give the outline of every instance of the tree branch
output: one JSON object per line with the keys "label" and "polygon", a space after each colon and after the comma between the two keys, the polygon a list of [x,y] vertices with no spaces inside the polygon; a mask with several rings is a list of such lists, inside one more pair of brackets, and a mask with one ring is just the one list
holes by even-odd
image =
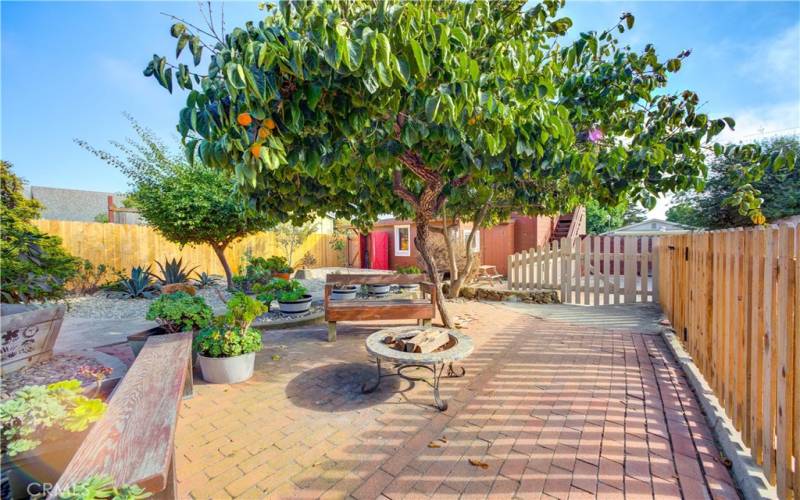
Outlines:
{"label": "tree branch", "polygon": [[393,191],[401,198],[409,203],[416,211],[419,207],[419,201],[417,197],[404,185],[403,180],[402,171],[398,169],[393,172]]}

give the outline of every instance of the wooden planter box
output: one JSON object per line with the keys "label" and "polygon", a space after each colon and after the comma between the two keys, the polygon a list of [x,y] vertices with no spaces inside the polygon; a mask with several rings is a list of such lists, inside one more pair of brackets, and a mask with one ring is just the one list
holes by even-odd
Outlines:
{"label": "wooden planter box", "polygon": [[53,347],[59,334],[66,307],[62,305],[40,309],[31,309],[26,306],[9,305],[4,304],[0,313],[0,327],[2,331],[2,345],[0,349],[0,356],[2,360],[2,373],[10,373],[35,363],[52,358],[53,353]]}

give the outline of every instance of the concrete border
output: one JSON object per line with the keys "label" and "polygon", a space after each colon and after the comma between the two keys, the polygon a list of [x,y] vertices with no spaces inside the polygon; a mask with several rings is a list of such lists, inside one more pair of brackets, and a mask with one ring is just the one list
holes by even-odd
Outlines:
{"label": "concrete border", "polygon": [[683,370],[703,410],[707,422],[713,433],[718,444],[725,455],[731,462],[731,473],[738,487],[746,499],[778,499],[777,491],[768,481],[760,467],[755,463],[750,455],[749,450],[742,441],[740,433],[736,430],[702,374],[671,329],[661,328],[661,334],[668,348]]}
{"label": "concrete border", "polygon": [[324,309],[321,309],[318,313],[304,316],[297,319],[289,318],[273,321],[254,322],[251,326],[260,330],[268,330],[287,329],[295,327],[321,323],[324,322]]}

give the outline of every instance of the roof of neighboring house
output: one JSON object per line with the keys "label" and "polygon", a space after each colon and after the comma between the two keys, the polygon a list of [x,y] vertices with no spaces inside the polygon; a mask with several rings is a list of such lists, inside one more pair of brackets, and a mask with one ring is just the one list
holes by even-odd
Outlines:
{"label": "roof of neighboring house", "polygon": [[118,193],[102,192],[35,186],[30,186],[30,197],[41,202],[45,206],[40,218],[55,220],[90,221],[94,221],[96,216],[108,213],[108,196],[113,196],[116,204],[121,205],[125,196]]}
{"label": "roof of neighboring house", "polygon": [[604,235],[626,234],[651,235],[667,233],[683,233],[698,230],[698,228],[682,224],[655,218],[646,219],[646,220],[627,225],[601,234]]}

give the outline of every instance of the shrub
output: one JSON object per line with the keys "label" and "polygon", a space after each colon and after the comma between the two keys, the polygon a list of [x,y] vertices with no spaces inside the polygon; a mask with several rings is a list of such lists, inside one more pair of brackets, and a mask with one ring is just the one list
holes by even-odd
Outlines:
{"label": "shrub", "polygon": [[316,264],[317,260],[315,256],[310,252],[306,252],[300,260],[299,264],[301,268],[309,268]]}
{"label": "shrub", "polygon": [[158,278],[162,285],[175,284],[181,284],[186,282],[189,280],[189,276],[197,267],[187,270],[183,265],[182,258],[179,260],[175,258],[168,260],[165,257],[163,265],[161,262],[156,262],[161,272],[161,277]]}
{"label": "shrub", "polygon": [[82,264],[78,266],[77,274],[66,284],[70,292],[81,295],[88,295],[93,294],[106,284],[111,273],[111,269],[104,264],[100,264],[96,266],[88,260],[84,259]]}
{"label": "shrub", "polygon": [[279,278],[273,278],[269,284],[261,289],[263,294],[268,294],[282,302],[292,301],[301,299],[307,293],[307,289],[297,280],[287,280]]}
{"label": "shrub", "polygon": [[423,272],[422,271],[419,267],[411,265],[412,266],[399,267],[396,269],[396,273],[401,274],[420,274]]}
{"label": "shrub", "polygon": [[79,432],[87,428],[89,424],[99,419],[106,410],[106,405],[101,400],[88,398],[82,394],[81,382],[71,379],[44,386],[26,386],[16,392],[13,398],[0,404],[0,425],[2,425],[2,452],[12,456],[35,448],[41,444],[41,434],[45,429],[56,427],[72,432]]}
{"label": "shrub", "polygon": [[61,246],[61,240],[57,237],[44,234],[29,221],[39,216],[43,207],[38,201],[25,198],[23,194],[23,181],[11,171],[12,164],[0,160],[0,232],[2,236],[0,243],[0,266],[2,270],[0,277],[0,298],[3,302],[18,303],[62,298],[66,292],[65,283],[76,274],[79,261],[67,253]]}
{"label": "shrub", "polygon": [[213,312],[202,297],[192,296],[184,292],[180,291],[170,294],[162,295],[150,304],[147,314],[146,319],[156,321],[166,330],[171,333],[200,329],[210,324],[213,318]]}
{"label": "shrub", "polygon": [[272,256],[266,260],[266,268],[275,273],[289,273],[293,272],[293,268],[289,264],[288,260],[284,257],[280,256]]}
{"label": "shrub", "polygon": [[136,485],[131,485],[115,486],[111,476],[103,475],[93,475],[73,485],[59,494],[58,498],[62,500],[135,500],[147,498],[152,495]]}

